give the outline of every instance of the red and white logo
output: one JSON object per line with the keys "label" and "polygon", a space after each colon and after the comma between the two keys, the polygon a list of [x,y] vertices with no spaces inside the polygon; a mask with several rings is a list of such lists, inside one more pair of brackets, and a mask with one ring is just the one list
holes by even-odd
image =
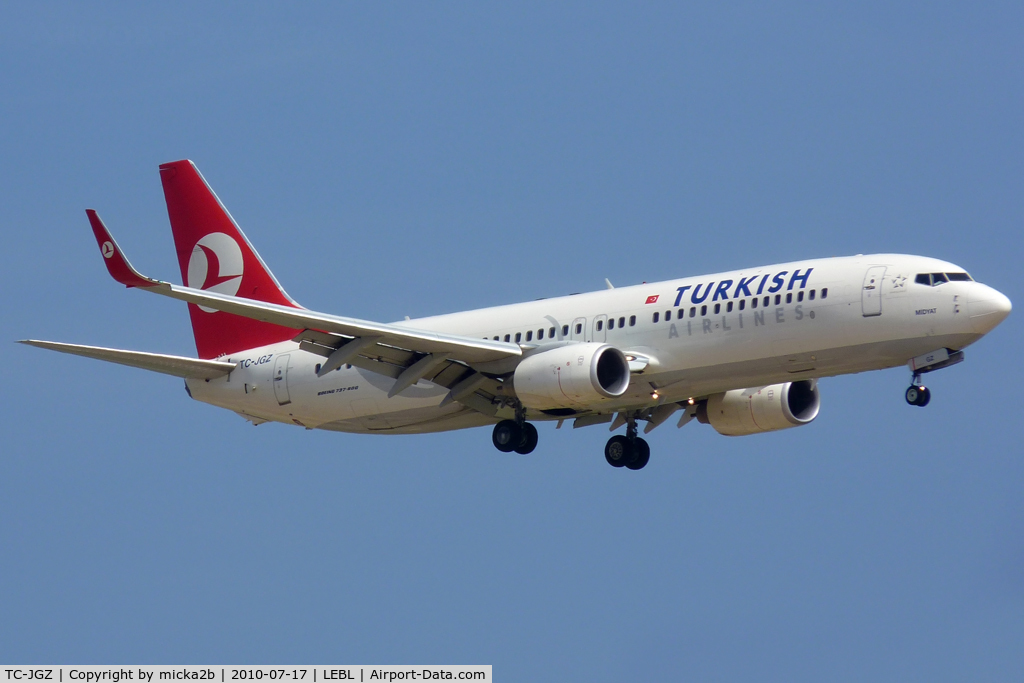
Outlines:
{"label": "red and white logo", "polygon": [[[206,290],[218,293],[233,296],[238,292],[241,283],[243,271],[243,258],[241,250],[237,242],[226,233],[217,232],[206,235],[199,240],[192,251],[187,270],[187,287]],[[204,312],[215,312],[215,309],[199,306]]]}
{"label": "red and white logo", "polygon": [[652,295],[647,297],[645,304],[653,304],[657,302],[659,298],[659,295]]}

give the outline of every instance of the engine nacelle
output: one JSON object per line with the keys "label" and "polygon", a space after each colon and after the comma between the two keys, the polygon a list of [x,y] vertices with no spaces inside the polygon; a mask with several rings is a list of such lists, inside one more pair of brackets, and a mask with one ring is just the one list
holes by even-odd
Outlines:
{"label": "engine nacelle", "polygon": [[592,407],[604,401],[623,395],[628,388],[630,380],[629,365],[623,353],[612,345],[598,343],[578,343],[558,347],[529,356],[521,361],[515,370],[513,378],[514,391],[525,407],[540,410]]}
{"label": "engine nacelle", "polygon": [[758,388],[735,390],[709,396],[703,411],[698,411],[698,419],[711,425],[721,435],[738,436],[778,430],[807,424],[816,418],[820,407],[820,397],[815,379],[778,384]]}

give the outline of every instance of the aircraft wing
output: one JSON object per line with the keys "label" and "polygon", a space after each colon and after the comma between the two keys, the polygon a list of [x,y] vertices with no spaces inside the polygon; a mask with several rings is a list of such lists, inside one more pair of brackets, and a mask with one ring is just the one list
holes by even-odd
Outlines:
{"label": "aircraft wing", "polygon": [[169,355],[107,348],[37,340],[22,340],[18,343],[70,354],[92,358],[184,378],[211,379],[226,375],[235,368],[235,364],[221,361],[198,359]]}
{"label": "aircraft wing", "polygon": [[444,403],[455,401],[481,413],[493,416],[497,410],[495,399],[502,395],[502,383],[477,371],[473,365],[521,357],[522,349],[516,344],[429,331],[338,316],[177,285],[143,276],[134,269],[94,210],[86,211],[108,270],[114,279],[129,288],[138,288],[217,310],[294,329],[301,349],[326,357],[318,374],[323,375],[346,363],[394,378],[395,382],[388,396],[397,395],[422,378],[451,390]]}
{"label": "aircraft wing", "polygon": [[[433,332],[338,316],[177,285],[143,276],[132,267],[94,210],[86,210],[109,272],[114,279],[130,288],[135,287],[209,308],[302,331],[311,330],[343,336],[342,342],[392,346],[432,356],[435,366],[446,359],[474,364],[522,356],[522,351],[518,345],[504,342]],[[363,347],[366,356],[375,355]]]}

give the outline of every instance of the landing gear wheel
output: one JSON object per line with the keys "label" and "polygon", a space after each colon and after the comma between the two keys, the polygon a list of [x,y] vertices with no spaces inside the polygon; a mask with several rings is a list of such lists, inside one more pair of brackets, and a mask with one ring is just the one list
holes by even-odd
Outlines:
{"label": "landing gear wheel", "polygon": [[622,435],[617,435],[610,438],[607,443],[605,449],[605,457],[607,462],[614,467],[618,468],[624,466],[628,462],[633,459],[634,451],[633,445],[627,437]]}
{"label": "landing gear wheel", "polygon": [[930,390],[923,386],[913,385],[907,389],[905,397],[908,404],[920,407],[926,406],[930,401]]}
{"label": "landing gear wheel", "polygon": [[537,446],[539,437],[535,426],[528,422],[524,422],[521,426],[521,438],[519,444],[513,450],[517,453],[525,455],[531,453]]}
{"label": "landing gear wheel", "polygon": [[514,420],[504,420],[495,425],[492,435],[492,441],[494,445],[499,451],[506,452],[511,452],[517,448],[523,440],[523,430]]}
{"label": "landing gear wheel", "polygon": [[631,470],[639,470],[643,468],[648,464],[650,457],[650,448],[647,442],[642,438],[636,438],[634,442],[635,456],[632,461],[626,463],[625,466]]}

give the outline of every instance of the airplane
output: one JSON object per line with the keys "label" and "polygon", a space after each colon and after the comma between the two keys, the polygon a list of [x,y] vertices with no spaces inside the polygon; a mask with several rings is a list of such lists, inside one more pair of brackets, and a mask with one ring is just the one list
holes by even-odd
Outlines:
{"label": "airplane", "polygon": [[1011,313],[1011,300],[952,263],[922,256],[882,254],[807,260],[617,288],[586,293],[383,324],[307,310],[288,296],[191,160],[161,164],[160,174],[184,286],[150,278],[136,272],[94,209],[86,212],[109,275],[124,286],[188,302],[198,358],[35,340],[20,343],[181,377],[190,398],[234,411],[256,426],[270,421],[341,432],[393,434],[425,433],[493,425],[492,444],[500,451],[530,454],[539,443],[535,422],[573,420],[573,427],[609,424],[613,434],[605,446],[605,460],[614,467],[640,471],[650,460],[650,447],[638,432],[643,422],[645,435],[679,412],[679,428],[694,419],[727,436],[743,436],[807,425],[820,410],[819,378],[907,365],[911,375],[905,402],[923,408],[931,399],[921,375],[964,361],[964,349],[995,328]]}

